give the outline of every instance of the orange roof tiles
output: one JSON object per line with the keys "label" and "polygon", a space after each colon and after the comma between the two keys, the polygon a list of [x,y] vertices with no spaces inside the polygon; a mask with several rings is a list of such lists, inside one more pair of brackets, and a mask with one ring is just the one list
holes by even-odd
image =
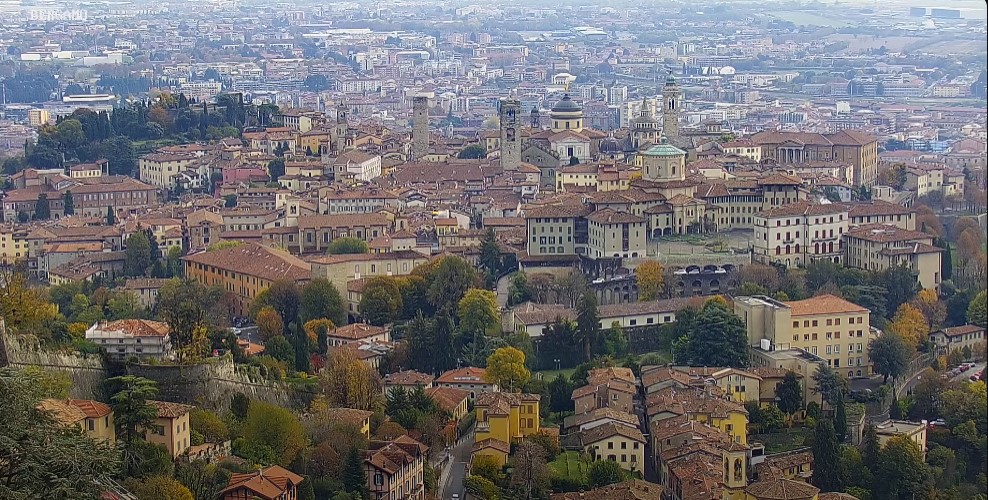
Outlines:
{"label": "orange roof tiles", "polygon": [[865,313],[869,311],[868,309],[838,297],[828,294],[824,294],[804,300],[785,302],[783,303],[790,308],[792,317],[801,316],[832,314],[857,313]]}

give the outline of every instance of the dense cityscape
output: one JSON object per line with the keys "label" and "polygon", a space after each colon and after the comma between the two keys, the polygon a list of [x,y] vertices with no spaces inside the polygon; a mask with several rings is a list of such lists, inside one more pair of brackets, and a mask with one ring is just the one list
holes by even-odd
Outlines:
{"label": "dense cityscape", "polygon": [[0,487],[0,500],[988,500],[988,393],[985,382],[988,197],[988,8],[982,0],[604,2],[341,2],[0,0]]}

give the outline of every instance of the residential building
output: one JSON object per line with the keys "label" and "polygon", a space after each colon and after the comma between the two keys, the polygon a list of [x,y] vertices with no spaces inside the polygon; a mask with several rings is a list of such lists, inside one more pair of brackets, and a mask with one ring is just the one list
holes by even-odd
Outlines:
{"label": "residential building", "polygon": [[569,433],[577,432],[593,428],[604,424],[613,423],[626,426],[631,428],[638,429],[640,424],[640,420],[637,414],[625,412],[604,407],[591,410],[586,413],[572,415],[564,418],[563,427],[564,432]]}
{"label": "residential building", "polygon": [[587,215],[589,240],[587,256],[591,258],[637,258],[646,256],[646,238],[648,231],[645,218],[626,212],[617,212],[611,209],[606,208]]}
{"label": "residential building", "polygon": [[915,443],[925,452],[927,449],[927,422],[915,422],[896,420],[890,419],[876,425],[875,428],[878,439],[881,446],[885,446],[890,439],[897,436],[905,436]]}
{"label": "residential building", "polygon": [[458,422],[467,415],[470,400],[468,391],[446,387],[432,387],[425,389],[426,394],[432,398],[442,410],[448,412],[452,421]]}
{"label": "residential building", "polygon": [[7,224],[0,227],[0,266],[11,266],[22,260],[26,260],[29,256],[29,242],[28,240],[29,228]]}
{"label": "residential building", "polygon": [[474,405],[477,417],[475,436],[475,442],[492,439],[506,443],[510,443],[514,440],[523,438],[539,432],[540,428],[539,404],[540,400],[540,395],[497,392],[488,392],[477,395]]}
{"label": "residential building", "polygon": [[231,475],[229,483],[224,489],[219,492],[220,500],[298,500],[298,487],[305,478],[277,465],[273,465],[256,471],[247,473],[235,473]]}
{"label": "residential building", "polygon": [[424,466],[428,447],[409,437],[404,435],[391,441],[371,441],[365,454],[364,463],[370,497],[373,500],[421,500],[425,498],[424,477]]}
{"label": "residential building", "polygon": [[169,190],[174,189],[175,185],[176,175],[184,171],[200,158],[198,154],[187,152],[173,153],[163,152],[156,152],[141,156],[138,161],[140,180],[157,188]]}
{"label": "residential building", "polygon": [[387,374],[382,378],[382,384],[385,395],[393,388],[402,388],[409,391],[419,388],[426,390],[433,388],[433,382],[436,378],[429,374],[423,373],[413,370],[405,370]]}
{"label": "residential building", "polygon": [[743,445],[747,444],[747,434],[748,414],[743,405],[727,397],[715,386],[706,384],[701,387],[692,386],[684,387],[670,387],[648,394],[645,402],[647,418],[650,426],[667,419],[685,416],[689,419],[708,425],[728,435],[733,442]]}
{"label": "residential building", "polygon": [[365,323],[353,323],[338,327],[327,333],[327,341],[330,348],[341,346],[357,342],[390,342],[390,330],[384,327],[375,326]]}
{"label": "residential building", "polygon": [[160,288],[169,280],[160,278],[128,278],[125,282],[121,289],[129,292],[136,297],[141,306],[150,310],[157,304]]}
{"label": "residential building", "polygon": [[350,237],[370,241],[391,231],[391,221],[385,216],[378,213],[358,213],[356,214],[319,215],[300,215],[293,221],[289,217],[285,225],[271,227],[266,225],[262,232],[262,238],[265,243],[278,246],[299,254],[312,253],[324,254],[333,240],[343,237]]}
{"label": "residential building", "polygon": [[336,423],[348,425],[355,429],[366,438],[370,438],[370,422],[373,412],[364,410],[349,408],[338,407],[326,409],[329,420]]}
{"label": "residential building", "polygon": [[380,156],[367,153],[359,150],[354,149],[343,153],[337,157],[333,164],[333,168],[334,178],[337,183],[342,183],[348,185],[368,182],[374,178],[381,176],[381,168],[382,162]]}
{"label": "residential building", "polygon": [[171,347],[169,334],[171,328],[165,323],[156,321],[135,319],[112,321],[99,321],[86,330],[85,335],[86,340],[92,342],[105,351],[108,356],[116,359],[125,360],[133,357],[142,360],[154,359],[160,360],[170,356]]}
{"label": "residential building", "polygon": [[805,201],[787,204],[755,214],[753,221],[754,229],[753,260],[765,264],[779,264],[789,267],[802,267],[815,260],[841,261],[843,254],[842,236],[849,226],[848,210],[841,204],[813,204]]}
{"label": "residential building", "polygon": [[988,338],[986,338],[986,329],[976,325],[968,324],[954,327],[946,327],[930,334],[929,338],[941,353],[947,353],[954,350],[962,349],[968,347],[974,350],[981,346],[984,353],[984,346]]}
{"label": "residential building", "polygon": [[641,432],[637,429],[614,423],[608,423],[579,432],[572,440],[578,440],[583,452],[587,453],[595,460],[608,460],[616,462],[624,469],[633,472],[643,472],[645,467],[645,439]]}
{"label": "residential building", "polygon": [[312,270],[311,274],[313,278],[323,278],[329,280],[336,288],[342,292],[347,290],[347,284],[352,281],[379,276],[404,276],[409,274],[418,266],[429,262],[429,258],[423,254],[410,250],[401,250],[388,252],[360,254],[328,255],[316,257],[309,260]]}
{"label": "residential building", "polygon": [[916,229],[916,210],[902,205],[881,200],[869,200],[867,201],[859,201],[848,204],[848,212],[851,226],[857,226],[871,224],[882,224],[895,226],[901,229],[912,231]]}
{"label": "residential building", "polygon": [[819,500],[819,495],[820,489],[806,482],[782,478],[773,480],[756,482],[745,488],[743,500],[777,500],[781,499],[792,500]]}
{"label": "residential building", "polygon": [[110,446],[114,445],[116,438],[116,430],[114,426],[113,413],[109,406],[99,401],[87,400],[71,400],[44,399],[38,402],[37,408],[42,411],[48,412],[56,421],[67,427],[78,427],[91,439]]}
{"label": "residential building", "polygon": [[794,480],[808,481],[811,477],[813,468],[813,454],[810,448],[796,448],[798,449],[763,456],[763,461],[754,465],[754,477],[761,482],[782,478]]}
{"label": "residential building", "polygon": [[492,438],[487,438],[482,440],[476,440],[473,445],[471,451],[471,462],[482,456],[492,457],[498,465],[502,467],[507,464],[511,447],[509,443]]}
{"label": "residential building", "polygon": [[874,272],[879,272],[904,265],[916,275],[919,283],[925,289],[938,289],[942,280],[941,271],[941,262],[943,249],[933,246],[933,237],[925,233],[882,224],[868,224],[849,229],[845,236],[846,255],[845,265]]}
{"label": "residential building", "polygon": [[479,394],[496,392],[498,388],[497,384],[487,381],[486,376],[486,370],[482,368],[470,367],[464,367],[445,372],[435,379],[435,386],[459,389],[468,391],[471,402],[475,402]]}
{"label": "residential building", "polygon": [[588,375],[588,384],[573,391],[572,397],[577,415],[589,412],[599,408],[609,408],[627,413],[634,413],[634,399],[637,393],[637,387],[634,375],[630,373],[615,374],[613,369],[593,369]]}
{"label": "residential building", "polygon": [[749,401],[757,400],[761,392],[762,377],[750,371],[732,368],[674,366],[673,369],[685,372],[696,382],[708,383],[712,382],[722,390],[726,396],[735,401],[743,404]]}
{"label": "residential building", "polygon": [[525,213],[527,240],[526,245],[528,256],[574,256],[580,253],[585,253],[589,238],[588,222],[585,217],[592,211],[585,204],[575,204],[573,205],[550,205],[529,209]]}
{"label": "residential building", "polygon": [[[838,297],[826,294],[799,301],[781,302],[764,296],[736,297],[734,303],[734,311],[745,323],[750,345],[754,348],[785,350],[790,349],[799,349],[826,360],[828,365],[853,377],[869,376],[873,373],[868,351],[869,342],[878,335],[869,325],[869,310]],[[772,347],[765,348],[763,342]]]}
{"label": "residential building", "polygon": [[283,251],[253,243],[244,243],[235,247],[211,251],[207,251],[182,257],[186,278],[195,280],[207,286],[218,285],[225,291],[231,292],[236,299],[234,306],[236,314],[246,316],[251,300],[277,280],[288,280],[301,284],[310,280],[310,265],[302,260]]}
{"label": "residential building", "polygon": [[191,445],[191,431],[189,423],[189,413],[194,407],[189,405],[160,401],[148,401],[156,410],[156,418],[144,431],[146,441],[164,446],[172,458],[177,458],[187,451]]}

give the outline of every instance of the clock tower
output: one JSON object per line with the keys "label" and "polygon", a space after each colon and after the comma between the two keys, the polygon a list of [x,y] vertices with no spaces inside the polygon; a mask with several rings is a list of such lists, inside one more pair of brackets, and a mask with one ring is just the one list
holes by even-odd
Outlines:
{"label": "clock tower", "polygon": [[521,162],[521,106],[519,101],[515,99],[501,99],[499,108],[501,165],[504,170],[517,170]]}

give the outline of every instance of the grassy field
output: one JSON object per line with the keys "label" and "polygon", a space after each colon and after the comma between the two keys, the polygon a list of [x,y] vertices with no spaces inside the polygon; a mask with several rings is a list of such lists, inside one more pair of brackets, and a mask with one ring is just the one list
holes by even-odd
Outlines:
{"label": "grassy field", "polygon": [[544,370],[535,372],[534,375],[536,377],[540,377],[547,382],[550,382],[554,379],[561,373],[567,377],[571,377],[576,368],[566,368],[558,370]]}
{"label": "grassy field", "polygon": [[560,478],[564,478],[568,477],[576,481],[582,481],[586,478],[587,470],[587,463],[581,459],[579,453],[572,451],[568,451],[561,454],[554,460],[548,464],[553,475]]}

